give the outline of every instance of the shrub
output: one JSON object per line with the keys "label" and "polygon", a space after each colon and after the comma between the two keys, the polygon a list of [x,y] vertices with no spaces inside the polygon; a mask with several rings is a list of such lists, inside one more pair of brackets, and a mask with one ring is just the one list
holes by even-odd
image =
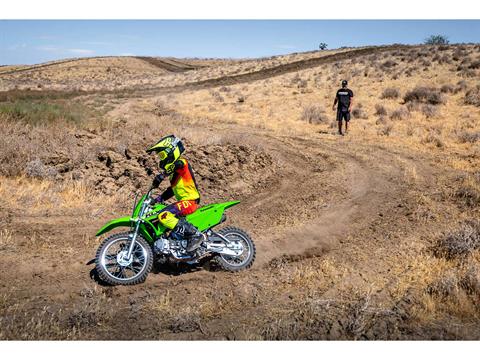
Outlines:
{"label": "shrub", "polygon": [[450,271],[445,273],[435,281],[428,286],[426,290],[429,294],[438,296],[445,297],[453,295],[458,292],[459,288],[459,283],[458,278],[455,272]]}
{"label": "shrub", "polygon": [[445,234],[439,239],[435,245],[434,250],[434,255],[444,257],[448,259],[452,259],[458,257],[464,257],[480,247],[480,221],[476,220],[465,221],[458,229],[449,232]]}
{"label": "shrub", "polygon": [[404,103],[412,102],[416,102],[427,103],[432,105],[445,104],[445,99],[438,89],[430,87],[425,87],[419,86],[410,91],[405,94],[404,99]]}
{"label": "shrub", "polygon": [[474,143],[480,140],[480,132],[471,132],[463,131],[457,135],[458,138],[461,143]]}
{"label": "shrub", "polygon": [[465,80],[462,80],[458,81],[457,85],[456,92],[463,91],[467,90],[468,86],[467,87],[467,82]]}
{"label": "shrub", "polygon": [[454,195],[468,206],[471,207],[476,207],[480,205],[480,188],[479,181],[471,177],[467,177],[455,192]]}
{"label": "shrub", "polygon": [[387,122],[387,120],[385,116],[381,115],[376,121],[376,125],[385,125]]}
{"label": "shrub", "polygon": [[389,136],[391,132],[393,129],[393,125],[388,123],[382,127],[382,128],[377,131],[377,134],[383,136]]}
{"label": "shrub", "polygon": [[41,178],[53,178],[58,173],[56,169],[55,168],[50,166],[46,166],[40,159],[36,159],[34,160],[29,162],[26,167],[25,172],[27,176],[43,179]]}
{"label": "shrub", "polygon": [[473,61],[469,64],[468,68],[471,69],[479,69],[480,67],[480,60],[475,60],[477,61]]}
{"label": "shrub", "polygon": [[455,61],[463,60],[468,56],[468,52],[464,49],[459,47],[457,48],[456,48],[452,55],[452,59]]}
{"label": "shrub", "polygon": [[368,119],[368,114],[360,107],[356,108],[355,107],[352,111],[352,114],[353,118],[362,119]]}
{"label": "shrub", "polygon": [[315,105],[309,105],[305,107],[304,108],[301,117],[302,120],[307,121],[307,122],[312,124],[325,123],[329,120],[323,108],[319,106]]}
{"label": "shrub", "polygon": [[449,56],[447,55],[443,55],[438,61],[439,64],[451,64],[452,62]]}
{"label": "shrub", "polygon": [[447,36],[443,35],[430,35],[429,37],[425,39],[424,44],[429,45],[445,45],[449,44],[449,41]]}
{"label": "shrub", "polygon": [[307,80],[301,79],[301,80],[297,82],[297,87],[300,88],[306,88],[308,84]]}
{"label": "shrub", "polygon": [[383,92],[381,96],[382,99],[395,99],[399,97],[400,95],[400,93],[398,89],[394,88],[386,88]]}
{"label": "shrub", "polygon": [[420,61],[420,65],[424,66],[424,71],[427,70],[428,70],[428,68],[431,64],[431,62],[426,59],[421,59]]}
{"label": "shrub", "polygon": [[443,141],[440,139],[438,135],[432,132],[428,132],[430,133],[424,138],[423,143],[430,143],[434,145],[439,148],[443,147],[444,145]]}
{"label": "shrub", "polygon": [[211,91],[210,93],[215,101],[218,102],[224,102],[224,98],[221,96],[219,92],[215,91]]}
{"label": "shrub", "polygon": [[476,295],[480,294],[480,270],[479,265],[471,264],[460,281],[460,286],[468,293],[472,295]]}
{"label": "shrub", "polygon": [[460,72],[460,76],[469,78],[470,77],[476,77],[476,75],[477,75],[475,71],[471,69],[464,69]]}
{"label": "shrub", "polygon": [[375,106],[375,115],[377,115],[382,116],[387,115],[387,111],[385,107],[383,105],[377,104]]}
{"label": "shrub", "polygon": [[381,67],[385,70],[385,69],[389,69],[394,67],[398,65],[395,61],[391,60],[388,60],[383,63],[382,63]]}
{"label": "shrub", "polygon": [[449,84],[444,84],[440,89],[441,93],[454,93],[456,89],[453,85]]}
{"label": "shrub", "polygon": [[401,107],[394,111],[393,111],[390,117],[393,120],[402,120],[407,119],[410,115],[410,113],[408,109],[404,107]]}
{"label": "shrub", "polygon": [[428,118],[433,118],[437,116],[438,116],[439,111],[437,106],[428,104],[426,104],[421,107],[421,112]]}
{"label": "shrub", "polygon": [[219,88],[219,91],[222,92],[230,92],[231,90],[231,88],[224,86],[223,86]]}
{"label": "shrub", "polygon": [[472,105],[479,107],[480,107],[480,85],[475,86],[477,87],[471,89],[466,92],[464,99],[465,104]]}

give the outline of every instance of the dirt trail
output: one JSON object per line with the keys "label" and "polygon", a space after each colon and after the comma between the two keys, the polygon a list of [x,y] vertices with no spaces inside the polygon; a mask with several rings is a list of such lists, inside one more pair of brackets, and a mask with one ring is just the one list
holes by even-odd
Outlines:
{"label": "dirt trail", "polygon": [[[276,281],[269,268],[272,263],[290,263],[328,253],[335,258],[356,262],[359,273],[375,275],[382,272],[383,262],[357,261],[359,245],[363,250],[362,257],[370,251],[396,252],[395,244],[374,243],[366,237],[361,243],[349,243],[348,238],[354,234],[368,229],[381,213],[388,215],[405,196],[403,169],[399,161],[407,161],[414,165],[419,162],[378,147],[365,146],[348,137],[342,138],[316,134],[304,137],[281,136],[234,125],[209,125],[217,134],[247,134],[250,140],[262,142],[262,149],[280,162],[280,169],[269,185],[258,193],[242,201],[241,205],[229,211],[228,223],[242,227],[253,234],[257,245],[258,260],[253,269],[238,275],[194,269],[182,271],[152,273],[145,283],[135,287],[115,288],[112,308],[116,325],[103,332],[101,328],[86,337],[91,338],[157,338],[156,325],[150,321],[149,310],[132,313],[130,307],[168,292],[173,301],[178,301],[199,291],[229,297],[232,292]],[[94,239],[67,251],[47,248],[38,252],[24,254],[25,261],[18,263],[16,252],[4,254],[0,270],[3,274],[2,287],[15,282],[14,292],[17,298],[30,299],[37,309],[54,304],[70,311],[84,303],[83,293],[93,285],[89,272],[94,266],[87,265],[99,243]],[[19,241],[28,242],[31,236],[48,238],[59,244],[88,237],[109,217],[94,218],[89,214],[67,214],[42,218],[34,218],[13,214],[9,227],[29,229],[26,233],[18,234]],[[164,334],[162,338],[211,338],[224,333],[231,318],[241,321],[248,318],[249,312],[232,310],[223,320],[213,320],[204,324],[203,332]],[[342,291],[342,287],[356,279],[351,277],[331,287],[327,293],[331,298]],[[126,334],[121,324],[127,321],[131,322],[130,330]],[[249,313],[264,311],[253,305]],[[283,301],[281,296],[274,301]],[[69,234],[69,241],[64,235]]]}
{"label": "dirt trail", "polygon": [[170,72],[183,72],[200,68],[205,66],[196,66],[168,58],[162,59],[154,57],[135,57],[150,64]]}

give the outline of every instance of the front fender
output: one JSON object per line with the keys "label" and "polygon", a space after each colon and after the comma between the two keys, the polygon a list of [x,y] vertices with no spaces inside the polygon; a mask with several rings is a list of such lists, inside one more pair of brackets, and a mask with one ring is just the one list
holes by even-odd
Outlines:
{"label": "front fender", "polygon": [[99,236],[105,233],[110,231],[115,228],[120,227],[131,227],[133,223],[133,219],[129,217],[121,217],[123,218],[119,218],[112,220],[103,226],[96,234],[96,236]]}
{"label": "front fender", "polygon": [[[104,225],[96,234],[97,237],[108,232],[115,228],[120,227],[127,227],[131,228],[135,224],[135,220],[130,217],[121,217],[123,218],[118,218],[111,221]],[[149,231],[144,223],[140,224],[139,231],[142,236],[150,243],[154,241],[154,237],[151,236],[155,233],[155,229],[151,223],[147,222],[145,223],[150,226],[153,230],[152,234]]]}

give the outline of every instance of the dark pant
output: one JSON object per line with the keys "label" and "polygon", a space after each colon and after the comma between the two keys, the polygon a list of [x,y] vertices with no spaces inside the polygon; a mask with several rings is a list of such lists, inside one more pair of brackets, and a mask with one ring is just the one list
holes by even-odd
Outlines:
{"label": "dark pant", "polygon": [[337,121],[341,121],[344,120],[348,122],[349,120],[350,122],[350,113],[347,109],[347,111],[343,111],[339,109],[338,111],[337,109]]}

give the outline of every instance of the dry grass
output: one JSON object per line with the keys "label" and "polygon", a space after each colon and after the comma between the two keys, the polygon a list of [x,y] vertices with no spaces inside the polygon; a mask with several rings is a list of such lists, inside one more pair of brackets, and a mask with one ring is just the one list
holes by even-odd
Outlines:
{"label": "dry grass", "polygon": [[0,231],[0,250],[4,250],[10,248],[13,244],[13,240],[12,231],[9,229],[3,229],[1,230]]}
{"label": "dry grass", "polygon": [[5,204],[12,208],[16,208],[20,202],[24,206],[28,206],[32,212],[39,211],[44,211],[48,209],[73,211],[75,209],[82,209],[89,208],[93,210],[92,214],[96,213],[102,208],[107,208],[114,205],[118,198],[106,197],[90,188],[80,181],[68,181],[60,182],[44,179],[40,180],[32,178],[22,177],[17,178],[1,178],[0,185],[0,193]]}
{"label": "dry grass", "polygon": [[301,119],[311,124],[315,124],[326,123],[330,120],[329,119],[325,112],[325,110],[321,107],[317,105],[309,105],[305,107],[304,108],[302,112]]}

